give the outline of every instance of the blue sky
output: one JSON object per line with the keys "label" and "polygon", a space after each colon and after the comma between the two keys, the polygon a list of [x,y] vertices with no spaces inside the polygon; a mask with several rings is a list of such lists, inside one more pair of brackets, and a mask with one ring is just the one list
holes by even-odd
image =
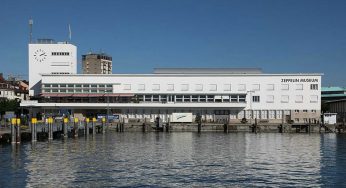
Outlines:
{"label": "blue sky", "polygon": [[28,21],[31,16],[34,20],[33,35],[34,39],[41,38],[52,38],[58,41],[68,40],[68,23],[72,26],[72,42],[78,46],[78,61],[81,62],[81,55],[91,51],[109,53],[113,58],[113,73],[151,73],[154,67],[261,67],[265,73],[309,73],[313,72],[324,73],[322,86],[346,86],[346,0],[321,1],[317,0],[241,0],[237,1],[227,0],[97,0],[54,0],[2,0],[0,4],[0,72],[6,74],[28,74],[27,44],[29,39],[29,32]]}

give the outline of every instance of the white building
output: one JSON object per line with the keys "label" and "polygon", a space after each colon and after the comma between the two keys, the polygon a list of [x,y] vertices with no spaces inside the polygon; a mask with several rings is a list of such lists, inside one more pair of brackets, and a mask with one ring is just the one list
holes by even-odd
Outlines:
{"label": "white building", "polygon": [[29,52],[28,56],[29,62],[29,92],[30,96],[37,96],[41,91],[41,74],[77,74],[77,48],[73,45],[66,42],[60,42],[56,43],[51,39],[40,39],[35,43],[29,43]]}
{"label": "white building", "polygon": [[[31,103],[30,105],[46,108],[73,109],[74,112],[89,113],[98,109],[108,109],[113,113],[124,115],[126,118],[141,119],[146,118],[153,119],[158,116],[166,122],[173,112],[191,112],[195,115],[199,112],[205,121],[222,121],[228,119],[235,123],[243,119],[256,119],[268,122],[279,123],[283,121],[292,120],[296,122],[320,121],[320,102],[321,74],[263,74],[258,71],[242,69],[157,69],[154,74],[124,74],[102,75],[58,75],[46,74],[42,75],[42,100],[38,103]],[[22,103],[23,107],[30,104]]]}
{"label": "white building", "polygon": [[310,120],[314,122],[320,121],[321,95],[321,74],[302,74],[265,74],[259,69],[155,69],[154,74],[76,74],[77,55],[75,46],[71,44],[42,41],[37,44],[29,44],[29,73],[30,87],[37,101],[22,102],[20,106],[35,108],[39,111],[49,110],[54,113],[68,112],[73,114],[77,113],[86,116],[94,116],[107,113],[118,114],[123,117],[136,120],[148,119],[153,120],[159,116],[164,122],[172,118],[172,113],[189,112],[195,116],[200,113],[204,121],[210,121],[239,123],[243,119],[250,120],[257,119],[262,122],[273,123],[289,122],[306,123]]}

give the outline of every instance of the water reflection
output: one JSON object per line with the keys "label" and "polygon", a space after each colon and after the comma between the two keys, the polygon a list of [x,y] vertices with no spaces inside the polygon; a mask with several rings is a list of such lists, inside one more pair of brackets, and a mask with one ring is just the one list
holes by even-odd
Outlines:
{"label": "water reflection", "polygon": [[30,144],[25,144],[18,146],[0,146],[1,163],[0,170],[0,177],[8,176],[7,182],[0,179],[0,184],[5,187],[12,186],[46,187],[67,186],[71,187],[128,186],[165,186],[169,187],[198,186],[212,187],[223,186],[267,186],[277,187],[278,185],[311,187],[335,185],[343,185],[342,179],[346,175],[343,169],[346,165],[343,159],[346,153],[345,145],[346,137],[332,134],[321,135],[317,134],[259,134],[237,133],[228,134],[218,133],[205,133],[199,134],[191,133],[119,133],[99,134],[93,137],[63,140],[55,140],[51,142],[39,142],[34,145]]}

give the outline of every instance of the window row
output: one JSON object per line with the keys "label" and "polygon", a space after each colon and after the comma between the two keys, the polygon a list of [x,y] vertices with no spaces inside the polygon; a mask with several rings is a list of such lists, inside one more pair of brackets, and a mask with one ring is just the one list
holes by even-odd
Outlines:
{"label": "window row", "polygon": [[111,84],[43,84],[43,88],[73,88],[111,88],[114,86]]}
{"label": "window row", "polygon": [[113,93],[113,90],[111,89],[43,89],[43,93],[87,93],[85,94],[92,93],[90,94],[95,93]]}
{"label": "window row", "polygon": [[52,52],[52,56],[68,56],[71,54],[68,52]]}
{"label": "window row", "polygon": [[[287,103],[292,102],[299,103],[303,103],[303,95],[296,95],[294,101],[290,101],[290,96],[288,95],[282,95],[280,100],[282,104],[283,103]],[[309,103],[317,103],[318,101],[318,95],[312,95],[311,94]],[[266,102],[269,103],[274,103],[274,95],[267,95],[266,98]],[[255,102],[260,102],[260,96],[252,96],[252,102],[257,103]]]}
{"label": "window row", "polygon": [[246,102],[246,96],[244,95],[136,95],[135,97],[135,101],[133,102],[228,102],[237,103]]}
{"label": "window row", "polygon": [[[189,90],[198,91],[216,91],[220,90],[227,91],[231,91],[232,89],[232,85],[230,84],[224,84],[221,86],[217,84],[180,84],[181,85],[173,84],[168,84],[163,86],[168,91],[191,91]],[[252,84],[252,86],[251,87],[247,89],[246,84],[237,84],[237,91],[245,91],[249,90],[254,91],[260,91],[262,85],[258,84]],[[146,85],[144,84],[136,84],[135,87],[137,88],[133,88],[133,85],[129,84],[123,84],[123,90],[129,91],[134,90],[141,91],[145,91],[146,89]],[[155,91],[159,91],[163,88],[160,87],[164,84],[151,84],[149,89],[147,88],[149,90]],[[275,85],[273,84],[267,84],[266,86],[266,90],[270,91],[274,91],[275,89]],[[281,84],[280,89],[283,90],[290,90],[290,85],[288,84]],[[303,90],[304,87],[303,84],[296,84],[295,86],[295,90]],[[311,84],[310,87],[311,90],[318,90],[318,84]]]}

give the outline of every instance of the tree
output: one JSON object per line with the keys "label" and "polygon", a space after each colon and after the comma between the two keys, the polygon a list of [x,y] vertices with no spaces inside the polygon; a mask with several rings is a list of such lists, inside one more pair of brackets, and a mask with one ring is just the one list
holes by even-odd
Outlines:
{"label": "tree", "polygon": [[20,107],[20,102],[14,99],[15,100],[4,99],[6,100],[1,100],[0,103],[0,114],[3,115],[7,112],[5,111],[11,111],[16,112],[14,113],[18,115],[20,114],[20,110],[19,105]]}

